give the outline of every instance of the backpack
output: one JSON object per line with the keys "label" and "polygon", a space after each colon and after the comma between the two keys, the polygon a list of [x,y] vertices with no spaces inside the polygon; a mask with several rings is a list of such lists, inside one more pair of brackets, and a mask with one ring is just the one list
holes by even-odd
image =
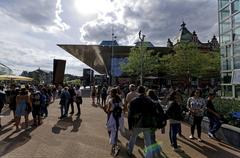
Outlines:
{"label": "backpack", "polygon": [[122,113],[122,109],[119,104],[120,103],[114,103],[115,105],[112,112],[114,118],[120,118]]}
{"label": "backpack", "polygon": [[161,103],[154,103],[154,124],[155,128],[156,128],[160,129],[165,127],[167,123],[167,118],[161,105],[159,104]]}
{"label": "backpack", "polygon": [[33,99],[32,104],[35,106],[40,106],[41,104],[41,94],[38,92],[37,92],[33,94]]}

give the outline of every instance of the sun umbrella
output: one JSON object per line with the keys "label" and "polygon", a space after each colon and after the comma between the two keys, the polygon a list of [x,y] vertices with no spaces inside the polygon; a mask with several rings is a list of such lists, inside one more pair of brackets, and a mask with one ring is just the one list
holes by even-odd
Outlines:
{"label": "sun umbrella", "polygon": [[31,81],[34,79],[27,77],[22,76],[8,75],[0,75],[0,80],[7,80],[22,81]]}

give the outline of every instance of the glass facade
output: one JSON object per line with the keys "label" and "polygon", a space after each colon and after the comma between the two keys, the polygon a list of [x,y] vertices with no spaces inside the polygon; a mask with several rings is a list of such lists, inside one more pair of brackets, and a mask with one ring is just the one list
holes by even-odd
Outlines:
{"label": "glass facade", "polygon": [[113,57],[111,63],[111,73],[113,77],[118,77],[122,75],[123,73],[121,69],[121,64],[127,63],[127,57],[121,58],[119,58]]}
{"label": "glass facade", "polygon": [[222,96],[225,97],[230,97],[239,98],[240,100],[240,84],[236,84],[235,81],[233,85],[232,77],[236,71],[240,70],[240,0],[218,0],[218,5],[219,27],[219,37],[220,41],[221,61],[221,78]]}

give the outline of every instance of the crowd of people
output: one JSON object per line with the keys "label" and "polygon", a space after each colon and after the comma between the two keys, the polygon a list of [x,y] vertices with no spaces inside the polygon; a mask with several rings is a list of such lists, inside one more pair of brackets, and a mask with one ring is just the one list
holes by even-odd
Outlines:
{"label": "crowd of people", "polygon": [[[69,107],[71,107],[71,111],[69,114],[72,115],[74,114],[74,103],[76,103],[77,109],[76,117],[80,117],[81,112],[80,105],[82,103],[82,99],[80,86],[78,85],[74,87],[72,86],[69,87],[65,86],[64,88],[60,86],[57,89],[55,86],[41,85],[36,86],[32,85],[25,85],[17,86],[13,84],[8,87],[0,86],[0,113],[2,113],[3,106],[7,104],[9,108],[12,112],[12,119],[10,122],[14,123],[16,127],[16,131],[20,131],[22,129],[19,127],[21,124],[21,117],[24,116],[25,122],[23,128],[28,129],[32,126],[36,127],[42,124],[42,120],[48,116],[48,106],[55,102],[56,98],[60,98],[60,114],[59,119],[62,119],[68,116],[68,112]],[[32,114],[33,124],[29,125],[29,115]],[[0,129],[2,125],[0,117]]]}
{"label": "crowd of people", "polygon": [[[177,143],[177,136],[183,136],[181,132],[181,123],[184,118],[183,111],[187,111],[186,115],[190,118],[191,122],[190,134],[189,139],[195,139],[194,135],[195,127],[197,127],[197,140],[202,143],[201,133],[203,116],[206,114],[210,122],[208,136],[211,138],[216,138],[215,134],[222,124],[220,120],[221,116],[215,109],[212,101],[215,97],[215,93],[209,92],[206,99],[202,97],[202,91],[198,89],[193,90],[187,101],[187,104],[184,109],[182,95],[180,89],[170,89],[168,92],[164,91],[167,99],[166,105],[163,104],[156,90],[148,89],[142,85],[137,87],[133,84],[129,84],[128,92],[123,92],[119,86],[113,87],[102,86],[92,87],[91,89],[90,96],[92,100],[92,105],[100,105],[106,113],[107,118],[106,125],[109,136],[109,142],[112,146],[111,151],[112,156],[117,156],[120,150],[118,143],[119,130],[122,135],[127,132],[130,134],[130,137],[126,146],[128,155],[131,156],[133,152],[134,146],[139,134],[143,132],[143,136],[145,148],[144,153],[146,158],[151,158],[160,157],[161,153],[161,148],[156,139],[155,133],[159,128],[163,134],[165,131],[166,120],[168,120],[169,128],[169,140],[174,151],[179,152],[183,151]],[[42,124],[44,118],[48,117],[48,106],[55,101],[57,97],[61,100],[59,101],[60,109],[60,114],[59,119],[64,119],[64,118],[74,114],[78,117],[81,115],[82,93],[79,85],[62,87],[46,86],[41,85],[37,86],[24,86],[18,87],[13,84],[9,87],[0,86],[0,113],[7,102],[13,115],[11,122],[15,123],[17,131],[21,130],[20,127],[21,117],[24,116],[25,120],[24,128],[28,129],[30,127],[29,122],[29,116],[32,112],[33,123],[31,126],[38,126]],[[128,125],[128,131],[125,130],[124,119],[127,119]],[[77,112],[75,114],[75,104],[77,108]],[[1,117],[0,119],[0,129],[1,127]]]}
{"label": "crowd of people", "polygon": [[[215,97],[215,93],[211,92],[208,93],[207,98],[203,98],[200,89],[193,90],[187,101],[187,105],[184,108],[180,89],[171,89],[167,95],[167,105],[163,105],[155,90],[147,89],[142,86],[136,87],[132,84],[129,85],[129,92],[125,97],[119,87],[113,87],[108,89],[108,94],[106,104],[102,106],[107,115],[107,128],[109,135],[109,141],[112,146],[111,151],[111,155],[117,156],[120,150],[120,148],[117,143],[119,130],[122,135],[126,131],[124,127],[124,116],[127,116],[128,128],[130,134],[130,138],[126,146],[128,155],[131,156],[133,152],[134,145],[139,134],[143,133],[145,148],[144,153],[146,158],[154,158],[161,157],[161,147],[157,143],[155,133],[157,129],[161,129],[162,133],[165,133],[165,127],[160,127],[156,121],[164,121],[168,120],[169,126],[169,140],[174,151],[179,152],[184,152],[177,143],[177,136],[184,137],[181,132],[181,123],[184,119],[184,117],[190,117],[190,134],[189,139],[195,139],[194,135],[195,127],[197,127],[197,140],[202,143],[201,133],[203,116],[206,114],[210,121],[208,134],[209,138],[216,138],[215,134],[221,125],[221,116],[215,109],[212,101]],[[165,111],[160,115],[164,115],[162,120],[160,119],[156,119],[156,117],[161,117],[156,112],[159,108],[156,107],[161,107]],[[95,103],[94,98],[92,98],[94,103]]]}

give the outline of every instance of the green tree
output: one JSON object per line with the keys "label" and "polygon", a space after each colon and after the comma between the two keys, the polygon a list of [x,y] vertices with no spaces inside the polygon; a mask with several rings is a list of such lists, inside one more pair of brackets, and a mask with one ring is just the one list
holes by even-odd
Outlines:
{"label": "green tree", "polygon": [[143,76],[150,75],[148,74],[154,75],[152,74],[157,74],[159,67],[159,61],[160,59],[157,53],[155,55],[153,50],[148,50],[146,46],[144,44],[141,49],[141,47],[133,47],[130,52],[128,59],[128,62],[126,63],[121,64],[121,69],[122,71],[130,76],[140,76],[141,72],[141,65],[142,59],[141,50],[143,53]]}
{"label": "green tree", "polygon": [[164,63],[165,72],[166,74],[170,74],[173,76],[190,78],[191,77],[199,78],[200,77],[207,76],[211,73],[218,73],[220,70],[220,56],[218,52],[211,52],[206,53],[200,52],[200,51],[195,44],[191,43],[179,43],[174,49],[175,53],[173,54],[166,55],[161,58],[162,63]]}

